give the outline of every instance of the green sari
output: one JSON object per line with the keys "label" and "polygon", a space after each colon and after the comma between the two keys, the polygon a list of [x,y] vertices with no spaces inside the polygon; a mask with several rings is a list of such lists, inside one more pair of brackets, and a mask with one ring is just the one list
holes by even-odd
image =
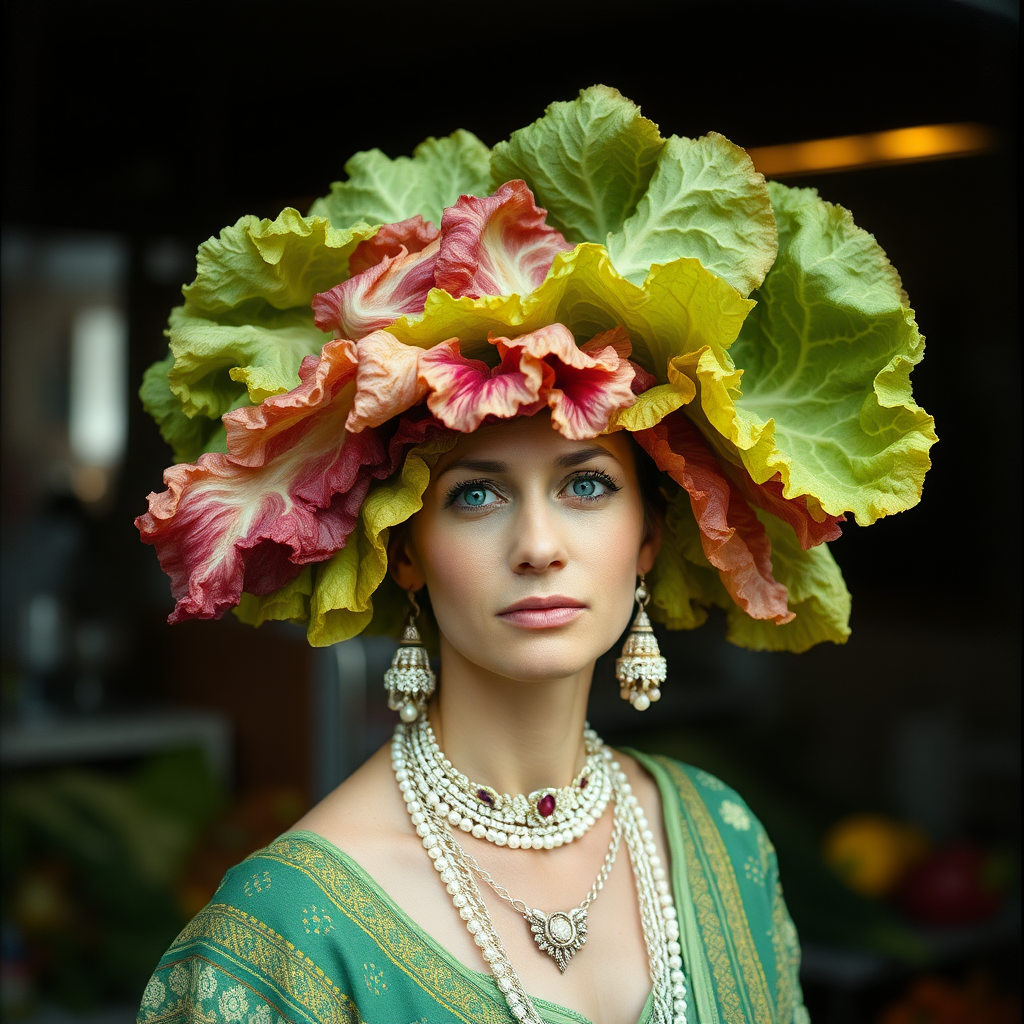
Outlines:
{"label": "green sari", "polygon": [[[146,989],[137,1021],[142,1022],[238,1022],[242,1024],[365,1022],[369,1024],[510,1024],[512,1017],[491,975],[466,968],[410,919],[353,859],[313,832],[289,832],[229,871],[210,904],[185,927],[158,965]],[[782,896],[774,850],[759,822],[735,792],[707,773],[673,760],[630,752],[654,777],[661,792],[689,994],[688,1024],[802,1024],[808,1020],[798,981],[799,945]],[[582,1014],[543,1000],[533,1002],[547,1024],[587,1024]],[[650,998],[637,1024],[646,1024],[653,1010]]]}

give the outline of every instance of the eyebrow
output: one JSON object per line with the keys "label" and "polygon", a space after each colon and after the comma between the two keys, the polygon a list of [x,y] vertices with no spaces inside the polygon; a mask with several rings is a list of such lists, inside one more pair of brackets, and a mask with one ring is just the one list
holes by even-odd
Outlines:
{"label": "eyebrow", "polygon": [[[441,475],[456,470],[470,470],[476,472],[499,474],[508,473],[510,464],[502,461],[465,458],[459,459],[445,467]],[[611,451],[599,445],[593,445],[566,454],[555,460],[556,464],[564,468],[572,468],[597,457],[607,457],[617,462],[619,461]]]}
{"label": "eyebrow", "polygon": [[566,468],[572,468],[593,458],[604,456],[612,459],[617,462],[619,461],[610,450],[598,445],[592,445],[560,457],[556,460],[557,464]]}

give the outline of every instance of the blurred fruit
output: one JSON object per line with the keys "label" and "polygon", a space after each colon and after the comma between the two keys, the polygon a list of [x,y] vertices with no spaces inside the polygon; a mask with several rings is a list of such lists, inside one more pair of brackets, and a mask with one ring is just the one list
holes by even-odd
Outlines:
{"label": "blurred fruit", "polygon": [[989,855],[979,844],[961,840],[939,849],[911,868],[901,882],[896,897],[897,905],[917,923],[929,925],[964,925],[984,920],[996,914],[1004,902],[1007,880],[1002,861]]}
{"label": "blurred fruit", "polygon": [[1020,1020],[1020,1001],[1018,996],[994,993],[990,979],[982,975],[974,975],[959,985],[936,976],[922,977],[913,982],[907,992],[883,1011],[875,1024],[1017,1024]]}
{"label": "blurred fruit", "polygon": [[892,892],[909,868],[928,854],[929,840],[921,829],[877,814],[863,814],[846,817],[837,822],[828,830],[823,843],[824,859],[852,890],[868,896],[883,897]]}
{"label": "blurred fruit", "polygon": [[69,890],[71,871],[67,862],[57,858],[49,858],[22,873],[15,890],[13,910],[16,921],[25,933],[55,932],[68,927],[72,902]]}

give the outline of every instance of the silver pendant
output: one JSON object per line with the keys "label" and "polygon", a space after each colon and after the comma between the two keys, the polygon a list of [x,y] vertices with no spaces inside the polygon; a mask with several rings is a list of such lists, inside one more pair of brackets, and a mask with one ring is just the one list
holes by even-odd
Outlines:
{"label": "silver pendant", "polygon": [[524,916],[532,931],[539,949],[554,959],[561,973],[564,973],[569,962],[585,943],[587,936],[587,910],[581,906],[565,912],[558,911],[546,916],[542,911],[534,909]]}

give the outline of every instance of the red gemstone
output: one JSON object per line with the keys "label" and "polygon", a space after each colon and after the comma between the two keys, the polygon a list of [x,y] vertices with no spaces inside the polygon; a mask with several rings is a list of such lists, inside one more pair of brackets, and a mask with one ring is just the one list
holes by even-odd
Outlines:
{"label": "red gemstone", "polygon": [[552,815],[555,809],[555,799],[554,795],[549,793],[540,798],[537,804],[537,810],[539,815],[543,817],[548,817]]}
{"label": "red gemstone", "polygon": [[589,783],[589,776],[584,776],[581,780],[579,786],[581,791],[587,787]]}

